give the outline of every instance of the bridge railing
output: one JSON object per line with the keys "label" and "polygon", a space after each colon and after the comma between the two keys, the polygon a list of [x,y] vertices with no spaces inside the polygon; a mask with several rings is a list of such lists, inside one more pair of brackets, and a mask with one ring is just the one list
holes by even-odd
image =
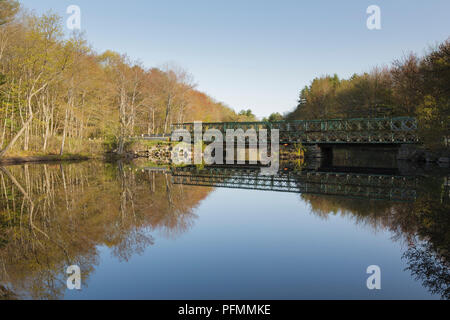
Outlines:
{"label": "bridge railing", "polygon": [[[323,132],[330,131],[415,131],[418,127],[416,118],[411,117],[396,117],[392,118],[364,118],[342,119],[320,120],[296,120],[269,122],[265,121],[249,122],[203,122],[202,125],[203,130],[212,129],[217,129],[223,131],[227,129],[245,129],[243,130],[253,129],[257,130],[264,129],[277,129],[281,131]],[[178,123],[172,125],[172,130],[181,129],[185,129],[192,132],[194,128],[194,123]]]}
{"label": "bridge railing", "polygon": [[[392,118],[365,118],[343,119],[321,120],[297,120],[270,122],[226,122],[202,123],[202,130],[215,129],[225,133],[227,129],[242,129],[245,131],[252,129],[258,131],[262,129],[272,130],[273,129],[278,129],[280,133],[280,142],[287,142],[318,143],[418,143],[418,138],[417,134],[418,124],[416,119],[412,117],[396,117]],[[183,123],[172,125],[172,130],[183,129],[193,132],[194,128],[194,123]]]}

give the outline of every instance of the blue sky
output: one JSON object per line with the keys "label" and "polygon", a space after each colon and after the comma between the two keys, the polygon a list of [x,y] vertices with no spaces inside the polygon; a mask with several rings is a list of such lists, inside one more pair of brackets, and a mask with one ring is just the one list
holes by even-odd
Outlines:
{"label": "blue sky", "polygon": [[[397,0],[298,1],[206,0],[166,0],[162,1],[136,0],[123,1],[111,0],[20,0],[24,7],[35,10],[40,13],[52,10],[67,20],[66,8],[70,5],[79,5],[82,15],[81,26],[92,46],[99,52],[109,49],[128,54],[131,58],[140,60],[147,67],[156,67],[168,62],[174,62],[182,66],[192,73],[200,90],[236,109],[251,108],[260,117],[276,112],[287,112],[295,107],[299,90],[317,76],[336,73],[341,77],[348,77],[352,74],[367,71],[376,66],[386,65],[412,51],[423,54],[427,48],[450,37],[450,0],[415,1]],[[368,30],[366,26],[367,17],[366,10],[369,5],[378,5],[381,9],[381,30]]]}

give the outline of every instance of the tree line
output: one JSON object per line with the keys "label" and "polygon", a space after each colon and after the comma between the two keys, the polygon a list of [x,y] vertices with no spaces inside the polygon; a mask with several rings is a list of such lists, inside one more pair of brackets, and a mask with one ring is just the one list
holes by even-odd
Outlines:
{"label": "tree line", "polygon": [[341,79],[336,75],[327,75],[316,78],[307,86],[301,90],[297,107],[284,117],[289,120],[302,119],[366,118],[401,116],[416,116],[419,122],[420,134],[424,143],[431,148],[440,148],[448,141],[443,138],[449,136],[450,122],[450,38],[449,38],[422,57],[412,53],[401,59],[395,60],[390,67],[377,67],[368,72],[361,74],[355,74],[348,79]]}
{"label": "tree line", "polygon": [[126,137],[135,135],[169,133],[171,123],[199,120],[206,121],[243,121],[255,116],[246,112],[238,114],[232,109],[197,90],[192,75],[178,65],[168,64],[158,68],[146,68],[138,61],[133,60],[126,55],[111,51],[100,53],[95,52],[80,33],[74,33],[68,38],[64,36],[63,25],[60,16],[50,13],[39,16],[21,9],[17,0],[0,0],[0,157],[10,154],[47,153],[84,152],[91,150],[115,149],[119,153],[123,153]]}

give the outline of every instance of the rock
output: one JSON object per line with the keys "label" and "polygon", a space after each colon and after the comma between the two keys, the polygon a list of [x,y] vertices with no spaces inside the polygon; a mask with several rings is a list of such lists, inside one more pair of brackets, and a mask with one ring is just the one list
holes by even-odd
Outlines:
{"label": "rock", "polygon": [[426,162],[436,162],[437,160],[437,156],[434,154],[430,152],[425,152],[425,158]]}
{"label": "rock", "polygon": [[438,162],[438,166],[441,168],[448,168],[450,167],[450,163]]}
{"label": "rock", "polygon": [[422,152],[420,152],[416,146],[412,145],[403,144],[399,149],[397,156],[398,161],[399,160],[411,160],[415,161],[420,160],[423,158]]}

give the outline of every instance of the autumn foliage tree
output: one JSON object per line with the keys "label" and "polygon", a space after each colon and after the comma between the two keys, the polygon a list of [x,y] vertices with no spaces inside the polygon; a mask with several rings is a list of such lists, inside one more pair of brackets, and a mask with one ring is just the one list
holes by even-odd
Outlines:
{"label": "autumn foliage tree", "polygon": [[286,119],[323,119],[344,118],[406,116],[416,116],[419,122],[421,140],[430,148],[442,148],[448,141],[444,138],[449,136],[450,102],[449,96],[450,80],[450,40],[446,40],[423,57],[411,54],[400,60],[395,60],[391,68],[374,68],[371,72],[354,75],[348,79],[339,79],[337,75],[320,77],[313,80],[310,85],[301,90],[298,104],[295,110],[287,115]]}
{"label": "autumn foliage tree", "polygon": [[20,10],[16,0],[0,0],[0,158],[10,154],[25,154],[42,153],[51,154],[103,152],[110,149],[123,154],[127,139],[131,136],[146,134],[159,134],[172,132],[170,126],[174,122],[195,121],[240,121],[248,118],[236,114],[231,108],[194,89],[196,85],[191,74],[175,64],[166,64],[159,68],[145,68],[142,63],[129,58],[126,54],[109,51],[102,53],[95,52],[80,33],[73,33],[68,37],[64,36],[62,20],[58,16],[50,13],[40,16]]}

